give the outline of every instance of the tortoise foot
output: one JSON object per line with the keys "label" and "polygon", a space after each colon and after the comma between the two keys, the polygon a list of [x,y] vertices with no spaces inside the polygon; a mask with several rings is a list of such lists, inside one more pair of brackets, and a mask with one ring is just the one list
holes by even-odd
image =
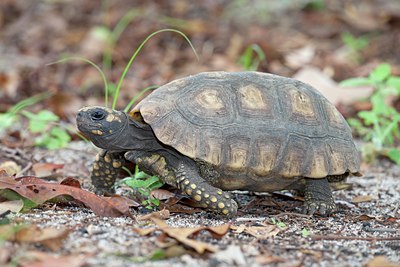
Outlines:
{"label": "tortoise foot", "polygon": [[336,211],[336,206],[334,202],[328,180],[326,178],[322,179],[306,179],[306,186],[304,194],[305,201],[304,203],[302,212],[309,215],[313,215],[317,213],[323,216],[326,216]]}
{"label": "tortoise foot", "polygon": [[309,215],[313,215],[317,213],[323,216],[327,216],[330,214],[334,213],[336,210],[336,206],[333,200],[333,199],[330,201],[311,200],[305,201],[305,202],[303,206],[302,213],[305,214]]}

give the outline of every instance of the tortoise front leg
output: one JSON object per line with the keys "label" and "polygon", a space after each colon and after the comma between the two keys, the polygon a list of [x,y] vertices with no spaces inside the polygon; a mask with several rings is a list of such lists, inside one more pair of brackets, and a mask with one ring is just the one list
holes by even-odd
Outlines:
{"label": "tortoise front leg", "polygon": [[157,175],[166,183],[177,188],[204,207],[222,215],[229,216],[235,215],[237,211],[237,203],[231,198],[229,194],[219,189],[212,186],[208,183],[200,176],[196,165],[183,160],[175,164],[169,164],[162,155],[156,154],[136,152],[132,151],[125,153],[125,158],[130,161],[134,162],[145,171]]}
{"label": "tortoise front leg", "polygon": [[114,192],[113,186],[118,175],[121,169],[125,163],[125,160],[122,153],[112,153],[105,150],[101,150],[96,156],[96,158],[92,166],[91,179],[93,185],[94,185],[97,194],[112,193]]}
{"label": "tortoise front leg", "polygon": [[336,209],[336,208],[328,180],[325,178],[321,179],[317,179],[305,178],[306,182],[304,196],[305,200],[303,208],[303,213],[307,214],[312,215],[316,212],[324,216],[333,213]]}

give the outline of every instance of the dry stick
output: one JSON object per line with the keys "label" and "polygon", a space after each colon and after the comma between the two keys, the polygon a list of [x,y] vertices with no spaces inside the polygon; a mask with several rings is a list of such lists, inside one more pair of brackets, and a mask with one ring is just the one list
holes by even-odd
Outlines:
{"label": "dry stick", "polygon": [[16,177],[20,177],[21,176],[26,172],[33,166],[32,162],[29,162],[26,167],[23,168],[20,172],[16,174]]}
{"label": "dry stick", "polygon": [[311,238],[315,240],[338,240],[342,239],[347,240],[354,240],[373,241],[389,241],[400,240],[400,236],[396,237],[364,237],[348,236],[328,235],[325,236],[321,235],[312,235]]}

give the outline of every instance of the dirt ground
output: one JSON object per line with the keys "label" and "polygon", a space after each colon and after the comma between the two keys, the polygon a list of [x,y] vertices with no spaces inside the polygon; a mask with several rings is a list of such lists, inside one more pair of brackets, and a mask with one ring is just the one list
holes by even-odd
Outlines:
{"label": "dirt ground", "polygon": [[[68,259],[72,267],[78,258],[83,266],[227,266],[400,266],[400,228],[399,215],[400,184],[398,180],[400,168],[384,160],[375,167],[370,167],[364,171],[364,176],[348,179],[354,185],[351,190],[333,192],[339,211],[330,217],[311,217],[299,214],[302,202],[294,200],[291,194],[268,194],[256,195],[245,192],[235,192],[235,197],[239,204],[239,214],[233,218],[222,219],[203,211],[191,214],[179,213],[172,213],[167,220],[168,225],[181,229],[188,227],[212,226],[230,223],[232,228],[220,239],[212,238],[207,232],[202,232],[193,239],[216,246],[217,252],[200,254],[187,247],[174,246],[172,240],[160,242],[160,231],[143,237],[133,229],[153,227],[152,223],[125,217],[111,218],[96,216],[93,212],[82,207],[49,204],[22,214],[17,214],[10,216],[16,222],[22,220],[43,228],[53,227],[58,229],[67,228],[72,230],[55,253],[41,245],[6,242],[1,248],[23,259],[34,249],[58,255],[72,255],[74,260]],[[36,149],[33,154],[35,158],[42,158],[44,162],[60,163],[67,164],[61,171],[62,176],[83,176],[89,171],[88,167],[95,154],[95,149],[85,142],[71,143],[69,148],[52,152]],[[173,247],[165,253],[172,258],[155,261],[149,259],[156,251],[164,247]],[[143,210],[132,209],[136,219],[145,214]],[[273,224],[273,220],[285,224],[280,227]],[[254,229],[251,235],[242,229]],[[90,184],[83,180],[83,185],[90,188]],[[304,229],[308,231],[309,236],[303,234]]]}
{"label": "dirt ground", "polygon": [[[199,56],[198,61],[185,39],[171,33],[159,34],[150,40],[136,59],[125,80],[116,106],[121,109],[142,89],[151,85],[161,85],[177,78],[203,71],[240,71],[246,68],[243,58],[248,48],[257,45],[266,56],[253,69],[299,79],[316,87],[348,118],[355,116],[356,112],[370,108],[370,104],[359,100],[369,96],[372,90],[344,89],[337,84],[345,78],[365,76],[380,63],[387,62],[392,66],[392,74],[400,76],[400,0],[372,0],[278,1],[256,0],[234,1],[199,1],[195,4],[184,0],[134,1],[125,0],[104,1],[48,1],[2,0],[0,4],[0,115],[22,100],[43,93],[50,93],[49,97],[27,108],[31,112],[49,110],[58,116],[65,127],[75,128],[75,114],[83,106],[105,103],[102,80],[93,67],[80,61],[47,65],[65,56],[81,56],[99,64],[112,84],[116,84],[126,64],[140,43],[151,33],[161,29],[172,28],[183,31],[190,39]],[[372,164],[362,163],[363,177],[351,177],[352,188],[333,192],[339,211],[330,217],[311,217],[298,214],[303,201],[289,192],[269,194],[256,194],[249,192],[235,192],[234,196],[239,204],[239,215],[229,219],[218,218],[204,211],[182,210],[163,215],[168,225],[177,229],[162,229],[162,223],[152,220],[139,220],[149,212],[141,207],[131,208],[133,217],[101,217],[77,202],[61,203],[48,202],[24,213],[0,213],[0,222],[9,219],[12,226],[24,224],[40,228],[0,243],[0,265],[19,266],[204,266],[400,266],[400,168],[386,159],[380,159]],[[80,140],[77,134],[72,134],[72,141],[67,148],[52,150],[34,147],[35,135],[28,131],[28,120],[24,116],[4,132],[0,127],[0,164],[13,160],[22,170],[21,175],[33,175],[59,182],[67,177],[75,177],[85,189],[92,190],[89,180],[89,170],[97,150],[93,146]],[[37,163],[60,164],[41,176],[33,168]],[[182,237],[187,227],[204,229],[186,238]],[[114,28],[121,33],[115,43],[110,42]],[[223,234],[215,234],[213,225],[226,229]],[[179,239],[167,237],[166,231],[177,233]],[[154,227],[158,230],[142,236],[148,229]],[[253,53],[251,62],[257,62],[257,56]],[[113,58],[107,64],[107,55]],[[0,230],[1,241],[4,232]],[[53,228],[57,231],[44,231]]]}

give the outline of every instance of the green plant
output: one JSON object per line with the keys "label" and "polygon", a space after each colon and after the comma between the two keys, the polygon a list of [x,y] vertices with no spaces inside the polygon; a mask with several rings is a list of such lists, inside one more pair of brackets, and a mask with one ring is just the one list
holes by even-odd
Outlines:
{"label": "green plant", "polygon": [[303,228],[301,232],[302,237],[306,237],[310,236],[311,233],[310,232],[307,228]]}
{"label": "green plant", "polygon": [[349,123],[354,129],[364,140],[368,142],[362,149],[363,156],[370,161],[374,159],[376,154],[385,155],[400,165],[400,149],[398,148],[400,139],[399,123],[400,121],[400,114],[390,102],[394,98],[400,97],[400,77],[391,75],[391,66],[388,64],[381,64],[372,71],[368,77],[364,78],[354,78],[345,80],[341,82],[341,86],[371,86],[375,89],[370,98],[372,106],[371,110],[358,112],[359,119],[348,119]]}
{"label": "green plant", "polygon": [[50,111],[44,110],[35,114],[26,110],[27,107],[33,105],[50,96],[49,92],[48,93],[39,94],[21,101],[13,106],[6,113],[0,113],[0,134],[3,134],[4,130],[11,128],[15,123],[20,124],[21,114],[28,119],[29,126],[28,127],[29,132],[33,134],[38,134],[35,138],[35,145],[45,147],[51,149],[55,149],[65,147],[70,140],[70,137],[64,129],[59,126],[59,117]]}
{"label": "green plant", "polygon": [[125,169],[131,176],[123,179],[119,183],[123,183],[127,185],[132,188],[139,193],[145,198],[142,203],[146,208],[151,209],[159,205],[159,200],[151,196],[151,191],[160,188],[163,184],[157,176],[153,176],[149,175],[144,172],[139,170],[138,166],[136,165],[134,174],[131,174],[129,170]]}
{"label": "green plant", "polygon": [[277,226],[282,229],[285,228],[286,228],[286,224],[280,221],[277,221],[275,218],[271,218],[271,222],[272,224]]}
{"label": "green plant", "polygon": [[239,59],[239,64],[241,64],[244,69],[250,71],[256,71],[260,63],[264,60],[265,60],[265,54],[262,49],[261,47],[256,44],[251,44],[253,45],[248,46],[241,57]]}
{"label": "green plant", "polygon": [[61,148],[66,146],[71,139],[66,130],[59,126],[58,127],[60,118],[52,112],[47,110],[43,110],[35,114],[25,110],[20,113],[29,119],[29,128],[30,132],[35,134],[39,134],[39,136],[35,138],[35,145],[45,147],[49,149],[56,149]]}
{"label": "green plant", "polygon": [[354,61],[355,63],[359,63],[362,61],[362,57],[361,53],[363,49],[367,47],[369,44],[369,37],[365,36],[356,37],[350,33],[348,32],[344,32],[341,36],[341,38],[343,42],[349,50],[349,55],[350,59]]}

